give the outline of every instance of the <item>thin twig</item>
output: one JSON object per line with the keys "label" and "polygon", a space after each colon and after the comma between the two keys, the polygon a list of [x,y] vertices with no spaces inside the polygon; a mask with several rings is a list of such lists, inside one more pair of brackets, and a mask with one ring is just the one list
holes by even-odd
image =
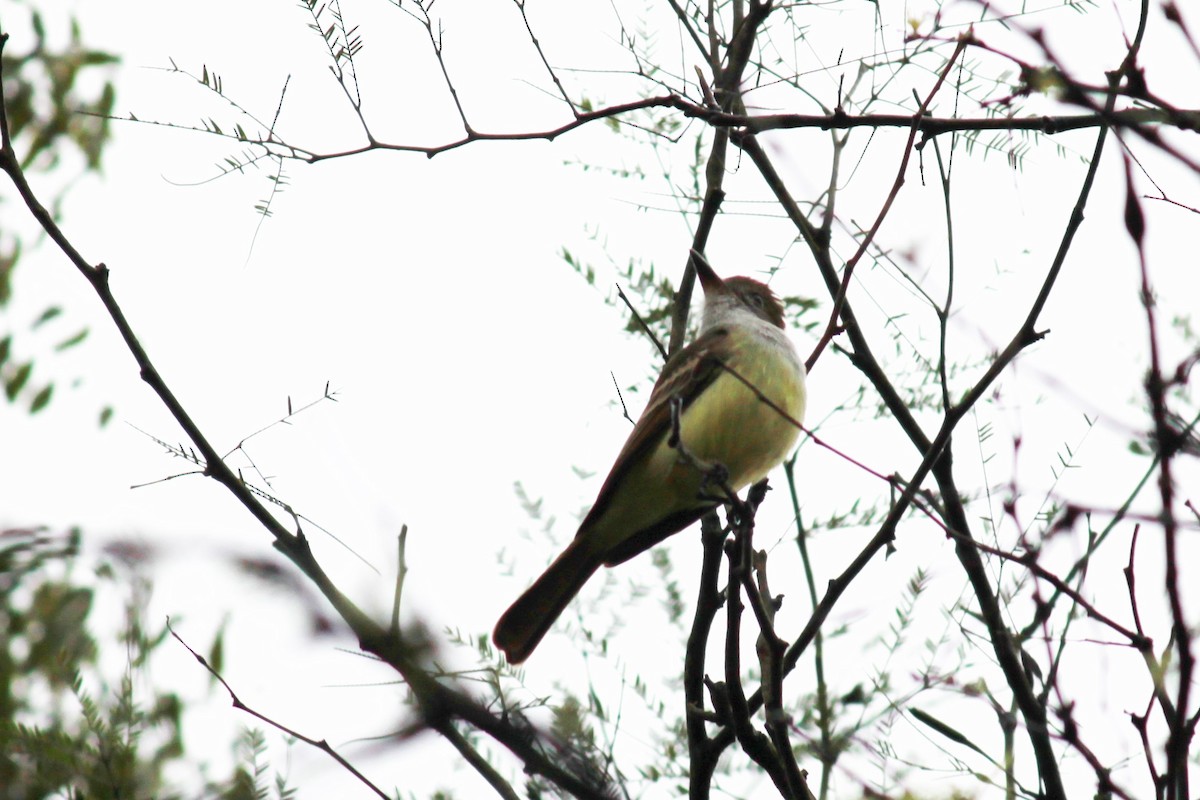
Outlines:
{"label": "thin twig", "polygon": [[245,704],[222,675],[201,655],[192,648],[173,628],[168,617],[167,628],[170,633],[227,692],[234,708],[247,713],[288,736],[299,740],[325,753],[335,760],[339,765],[384,800],[389,800],[390,796],[373,783],[352,764],[329,745],[328,740],[311,738],[289,727]]}

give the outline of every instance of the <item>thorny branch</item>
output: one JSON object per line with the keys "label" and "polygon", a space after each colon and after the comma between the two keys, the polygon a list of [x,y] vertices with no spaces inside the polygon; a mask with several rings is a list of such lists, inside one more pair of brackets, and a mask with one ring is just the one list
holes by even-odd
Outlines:
{"label": "thorny branch", "polygon": [[[268,149],[278,155],[310,163],[347,158],[374,151],[410,152],[432,157],[480,142],[550,141],[601,120],[622,118],[634,112],[652,109],[676,110],[688,118],[702,121],[718,130],[735,130],[750,135],[779,130],[811,129],[832,130],[913,128],[914,116],[902,114],[876,114],[850,115],[840,111],[822,115],[800,114],[752,115],[715,110],[677,95],[664,95],[616,104],[587,112],[576,112],[571,120],[555,127],[537,131],[493,132],[470,130],[458,139],[433,145],[372,141],[357,147],[333,151],[320,151],[284,141],[275,134],[260,137],[239,135],[221,130],[201,129],[138,117],[119,117],[114,119],[198,132]],[[1054,135],[1072,131],[1108,127],[1140,131],[1152,126],[1168,126],[1187,131],[1200,131],[1200,109],[1161,110],[1136,108],[1111,112],[1022,117],[922,117],[915,127],[924,140],[954,132],[1023,131]],[[1182,158],[1189,167],[1196,167],[1181,153]]]}

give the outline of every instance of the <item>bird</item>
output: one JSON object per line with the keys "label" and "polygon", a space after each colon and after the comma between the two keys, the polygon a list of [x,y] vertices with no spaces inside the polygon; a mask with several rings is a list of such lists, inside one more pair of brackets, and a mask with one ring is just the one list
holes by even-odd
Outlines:
{"label": "bird", "polygon": [[512,665],[525,661],[586,582],[602,566],[618,566],[685,528],[721,502],[702,464],[720,465],[725,486],[735,492],[762,479],[788,455],[798,439],[806,402],[805,367],[787,334],[782,303],[766,285],[750,277],[721,278],[699,253],[693,260],[705,299],[697,338],[667,360],[646,405],[570,544],[499,618],[491,638]]}

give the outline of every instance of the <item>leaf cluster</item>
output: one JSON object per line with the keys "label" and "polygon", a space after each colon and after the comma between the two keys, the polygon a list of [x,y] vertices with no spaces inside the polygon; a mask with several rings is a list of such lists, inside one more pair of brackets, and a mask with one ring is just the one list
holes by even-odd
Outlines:
{"label": "leaf cluster", "polygon": [[[0,800],[40,800],[44,798],[91,798],[97,800],[137,797],[176,798],[187,796],[184,790],[166,779],[168,769],[185,763],[194,773],[193,786],[205,785],[205,796],[234,800],[293,796],[284,775],[268,776],[267,741],[259,730],[244,730],[232,747],[237,760],[230,776],[221,782],[203,781],[199,763],[187,760],[183,734],[184,700],[173,692],[155,690],[148,698],[140,688],[148,684],[144,674],[152,657],[166,641],[167,627],[148,627],[144,618],[151,584],[128,569],[103,564],[95,571],[99,582],[87,583],[74,575],[80,559],[80,531],[55,536],[43,529],[0,529]],[[98,633],[94,611],[100,589],[109,581],[128,587],[124,618],[116,632]],[[118,676],[112,677],[101,668],[109,647],[122,647],[128,662]]]}
{"label": "leaf cluster", "polygon": [[[0,788],[0,796],[6,800],[69,797],[109,798],[154,796],[177,797],[166,789],[162,775],[166,765],[182,756],[181,701],[174,693],[158,693],[144,706],[135,690],[132,669],[111,681],[99,669],[101,645],[90,625],[97,590],[69,577],[80,548],[78,530],[59,537],[40,530],[9,530],[0,532],[0,613],[5,623],[0,631]],[[140,622],[138,602],[131,602],[120,637],[128,647],[130,666],[144,666],[151,653],[162,643],[162,635],[150,635]]]}
{"label": "leaf cluster", "polygon": [[[21,37],[23,42],[33,42],[24,53],[10,46],[3,50],[4,99],[10,131],[21,152],[22,169],[47,172],[63,166],[68,153],[75,152],[83,157],[83,171],[99,171],[102,153],[111,136],[109,120],[115,101],[114,83],[106,79],[97,90],[81,90],[82,79],[98,73],[107,75],[117,60],[116,55],[85,45],[77,21],[70,19],[67,42],[60,46],[51,45],[43,16],[34,9],[27,18],[31,35]],[[47,407],[54,393],[55,381],[49,378],[34,381],[35,357],[20,355],[37,349],[0,325],[0,379],[7,402],[20,402],[33,414]],[[0,225],[0,315],[12,299],[14,271],[25,250],[21,234]],[[56,339],[51,352],[60,352],[79,344],[87,337],[87,329],[74,326],[68,334],[45,325],[63,313],[62,307],[52,306],[43,310],[30,327],[30,335],[44,326]],[[63,191],[52,198],[51,206],[54,210],[63,202]],[[106,409],[100,414],[101,424],[107,422],[112,410]],[[11,30],[13,14],[5,14],[6,30]]]}

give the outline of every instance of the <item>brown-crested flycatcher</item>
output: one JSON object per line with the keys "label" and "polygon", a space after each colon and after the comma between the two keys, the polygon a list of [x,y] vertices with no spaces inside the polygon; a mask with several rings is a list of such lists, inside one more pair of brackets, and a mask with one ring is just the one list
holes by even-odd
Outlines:
{"label": "brown-crested flycatcher", "polygon": [[705,301],[698,338],[667,360],[647,404],[571,544],[499,619],[492,637],[511,664],[525,661],[570,601],[601,565],[614,567],[687,527],[718,504],[719,487],[706,485],[706,473],[669,443],[673,426],[671,405],[676,401],[681,448],[701,462],[722,465],[727,473],[726,485],[735,492],[761,479],[784,459],[797,440],[806,400],[804,367],[785,331],[782,305],[766,285],[747,277],[719,278],[702,258],[694,258]]}

